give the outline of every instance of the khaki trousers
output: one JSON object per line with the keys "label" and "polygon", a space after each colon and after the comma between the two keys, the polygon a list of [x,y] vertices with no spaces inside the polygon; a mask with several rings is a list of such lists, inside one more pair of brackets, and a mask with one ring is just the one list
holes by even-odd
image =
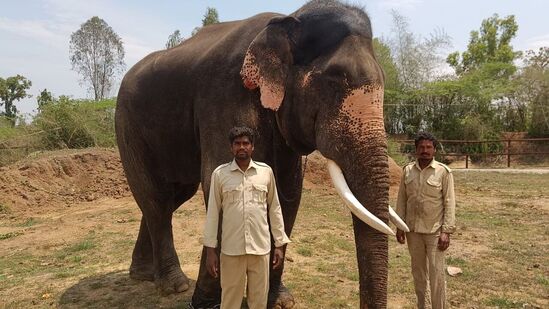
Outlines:
{"label": "khaki trousers", "polygon": [[231,256],[221,253],[220,260],[220,280],[222,292],[221,301],[221,309],[240,309],[242,302],[246,285],[246,277],[248,282],[247,287],[247,301],[249,309],[265,309],[267,306],[267,301],[269,285],[269,268],[270,254],[262,255],[247,255]]}
{"label": "khaki trousers", "polygon": [[[411,265],[414,282],[415,290],[418,302],[418,309],[425,309],[430,300],[432,309],[440,309],[447,308],[446,301],[446,285],[444,269],[445,269],[445,251],[441,251],[437,247],[440,233],[428,234],[424,234],[411,232],[406,234],[408,247],[411,257]],[[427,289],[427,282],[430,282],[430,298]]]}

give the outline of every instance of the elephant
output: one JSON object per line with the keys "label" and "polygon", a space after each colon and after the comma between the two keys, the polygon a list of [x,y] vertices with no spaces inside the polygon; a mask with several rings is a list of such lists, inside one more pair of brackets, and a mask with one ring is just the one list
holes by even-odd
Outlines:
{"label": "elephant", "polygon": [[[291,235],[301,198],[303,178],[301,157],[317,150],[329,160],[336,187],[351,207],[359,274],[360,308],[385,308],[387,303],[388,247],[387,234],[393,233],[387,225],[391,211],[388,207],[389,178],[386,136],[383,119],[384,74],[374,55],[370,19],[361,8],[332,0],[312,0],[290,15],[263,13],[244,20],[219,23],[202,28],[199,32],[176,47],[151,53],[132,67],[124,76],[118,93],[115,120],[117,142],[124,170],[132,193],[142,213],[139,231],[132,255],[130,275],[134,279],[154,281],[158,289],[165,294],[184,291],[190,287],[190,281],[182,271],[174,246],[172,230],[172,213],[193,196],[201,184],[206,204],[210,186],[210,175],[216,167],[231,160],[227,138],[228,130],[235,125],[244,125],[254,129],[258,135],[255,142],[254,159],[269,164],[274,172],[287,235]],[[207,274],[204,249],[192,301],[193,308],[210,308],[220,303],[220,281]],[[283,266],[270,272],[269,307],[293,308],[295,300],[282,281]]]}

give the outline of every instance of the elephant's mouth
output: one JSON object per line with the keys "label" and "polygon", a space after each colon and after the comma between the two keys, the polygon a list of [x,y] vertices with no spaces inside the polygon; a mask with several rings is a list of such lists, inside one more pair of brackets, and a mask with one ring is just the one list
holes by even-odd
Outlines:
{"label": "elephant's mouth", "polygon": [[[338,193],[343,200],[345,204],[353,214],[366,224],[375,229],[383,233],[390,235],[394,235],[394,233],[390,227],[366,209],[358,200],[354,195],[348,186],[340,167],[333,161],[328,159],[327,167],[331,178],[335,188]],[[390,219],[397,228],[409,233],[409,229],[405,223],[389,205],[389,211]]]}

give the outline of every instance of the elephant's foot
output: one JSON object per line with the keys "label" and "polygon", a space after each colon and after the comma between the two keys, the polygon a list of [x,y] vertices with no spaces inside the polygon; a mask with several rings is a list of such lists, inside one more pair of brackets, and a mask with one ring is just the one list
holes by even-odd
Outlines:
{"label": "elephant's foot", "polygon": [[154,271],[153,267],[152,262],[140,263],[141,262],[132,261],[132,263],[129,270],[130,278],[137,280],[144,281],[154,281]]}
{"label": "elephant's foot", "polygon": [[[190,308],[197,309],[205,309],[220,308],[221,298],[221,291],[218,285],[220,281],[216,281],[212,278],[204,279],[203,278],[201,282],[200,276],[195,287]],[[208,288],[205,290],[201,287]]]}
{"label": "elephant's foot", "polygon": [[282,284],[281,284],[278,289],[274,290],[272,288],[269,292],[269,308],[276,309],[290,309],[295,306],[295,302],[293,297],[289,290]]}
{"label": "elephant's foot", "polygon": [[162,276],[158,276],[155,280],[155,284],[158,290],[164,295],[183,292],[189,289],[190,285],[190,282],[187,276],[183,273],[178,265],[175,267],[166,274]]}

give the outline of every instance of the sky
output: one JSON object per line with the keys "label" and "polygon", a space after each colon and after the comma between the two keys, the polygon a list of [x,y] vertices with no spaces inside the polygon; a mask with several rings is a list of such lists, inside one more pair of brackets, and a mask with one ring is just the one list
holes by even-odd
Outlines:
{"label": "sky", "polygon": [[[216,8],[222,21],[243,19],[262,12],[292,13],[307,1],[301,0],[254,1],[250,0],[194,0],[158,0],[154,1],[136,0],[91,0],[87,1],[71,0],[0,0],[0,77],[5,78],[19,74],[32,81],[32,88],[27,92],[33,96],[15,103],[21,113],[29,115],[35,113],[37,95],[45,88],[55,96],[66,95],[76,98],[93,98],[79,81],[81,77],[71,69],[69,50],[70,35],[79,29],[82,24],[95,15],[105,20],[122,39],[126,54],[125,61],[127,70],[149,53],[164,48],[169,35],[178,29],[184,37],[189,37],[194,28],[201,25],[201,20],[208,6]],[[391,10],[395,10],[407,19],[410,32],[427,39],[432,33],[442,30],[451,37],[453,46],[447,52],[466,50],[471,30],[479,30],[482,21],[496,13],[502,18],[514,14],[519,28],[517,35],[511,43],[515,50],[527,50],[549,45],[549,20],[546,15],[549,10],[549,1],[545,0],[352,0],[347,2],[363,6],[371,19],[374,37],[390,37],[392,29]],[[116,95],[116,88],[111,95]]]}

